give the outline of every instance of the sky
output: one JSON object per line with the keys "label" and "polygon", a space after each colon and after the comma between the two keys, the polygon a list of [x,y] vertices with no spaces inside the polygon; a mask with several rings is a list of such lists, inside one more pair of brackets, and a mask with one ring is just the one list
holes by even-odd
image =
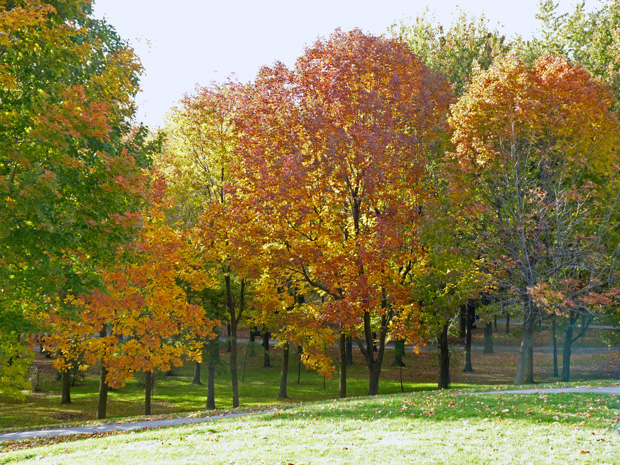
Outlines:
{"label": "sky", "polygon": [[[106,19],[135,50],[141,60],[145,70],[141,82],[142,90],[136,98],[138,108],[137,119],[153,128],[164,124],[166,114],[186,93],[190,93],[199,85],[205,86],[214,81],[223,82],[233,75],[242,83],[252,80],[261,66],[271,65],[278,60],[292,67],[296,58],[319,37],[328,37],[337,27],[345,31],[358,27],[366,33],[379,35],[385,33],[389,25],[402,21],[409,22],[428,8],[440,23],[447,27],[451,24],[460,10],[477,15],[484,14],[489,20],[489,24],[509,36],[520,34],[525,37],[531,37],[539,27],[534,15],[538,10],[538,0],[507,1],[503,0],[436,0],[431,3],[425,0],[303,0],[178,0],[174,2],[158,0],[95,0],[94,17]],[[572,11],[574,2],[559,0],[561,11]]]}

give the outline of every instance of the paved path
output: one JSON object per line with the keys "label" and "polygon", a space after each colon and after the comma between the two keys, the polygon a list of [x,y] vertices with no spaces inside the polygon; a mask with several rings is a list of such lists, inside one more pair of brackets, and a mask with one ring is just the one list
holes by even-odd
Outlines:
{"label": "paved path", "polygon": [[20,432],[15,432],[0,434],[0,441],[12,441],[35,438],[64,435],[101,433],[119,431],[125,431],[146,429],[179,425],[196,423],[215,420],[219,419],[251,415],[265,412],[263,411],[257,411],[255,412],[247,412],[231,413],[214,416],[199,418],[180,418],[161,420],[154,420],[120,424],[108,424],[89,426],[66,427],[51,429]]}
{"label": "paved path", "polygon": [[524,394],[547,393],[545,394],[554,393],[596,393],[620,396],[620,386],[616,387],[603,387],[599,388],[591,387],[555,388],[523,389],[477,392],[472,394]]}

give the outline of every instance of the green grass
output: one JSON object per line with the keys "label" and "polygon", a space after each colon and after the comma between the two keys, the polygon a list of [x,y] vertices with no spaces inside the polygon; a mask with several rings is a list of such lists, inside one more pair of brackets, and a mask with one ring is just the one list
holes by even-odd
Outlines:
{"label": "green grass", "polygon": [[49,444],[0,454],[0,463],[74,464],[189,463],[229,464],[387,464],[391,463],[508,464],[576,463],[607,464],[620,463],[620,438],[617,419],[619,404],[618,397],[592,394],[550,394],[482,396],[435,391],[318,402],[290,409],[272,411],[266,414],[149,431],[129,433],[57,443],[46,440]]}
{"label": "green grass", "polygon": [[[55,380],[51,362],[38,354],[36,362],[41,371],[39,391],[31,393],[23,403],[0,397],[0,432],[96,422],[95,418],[98,386],[98,376],[95,370],[89,371],[85,379],[78,382],[71,392],[73,403],[66,406],[60,406],[60,382]],[[338,378],[324,380],[313,371],[301,370],[300,384],[297,383],[298,367],[296,355],[291,356],[288,386],[289,399],[282,401],[277,400],[280,371],[280,352],[276,348],[271,351],[272,368],[262,368],[262,355],[258,346],[255,357],[248,357],[244,380],[245,348],[242,348],[239,364],[240,400],[242,408],[254,409],[278,405],[332,399],[338,396]],[[180,416],[203,410],[199,415],[204,415],[207,391],[206,386],[192,385],[193,365],[189,364],[184,367],[175,369],[175,376],[158,375],[154,394],[153,415]],[[453,388],[481,390],[481,386],[505,386],[512,382],[517,355],[502,353],[491,355],[473,352],[474,374],[462,373],[463,354],[454,352],[452,356],[452,368]],[[405,359],[407,367],[402,370],[403,388],[405,392],[432,389],[436,387],[437,371],[437,358],[435,353],[426,351],[416,355],[408,353]],[[620,366],[615,352],[598,354],[573,356],[573,379],[591,384],[601,379],[616,379]],[[143,412],[143,378],[139,375],[125,387],[110,393],[108,404],[108,421],[139,417]],[[356,350],[354,365],[348,369],[348,396],[365,396],[368,388],[368,371],[360,355]],[[223,349],[222,360],[216,379],[216,404],[219,409],[230,409],[232,405],[230,378],[226,353]],[[387,352],[380,380],[380,394],[401,393],[400,369],[390,366],[394,354]],[[536,355],[536,381],[546,383],[554,383],[549,355],[541,356]],[[204,368],[202,379],[206,383],[207,372]]]}

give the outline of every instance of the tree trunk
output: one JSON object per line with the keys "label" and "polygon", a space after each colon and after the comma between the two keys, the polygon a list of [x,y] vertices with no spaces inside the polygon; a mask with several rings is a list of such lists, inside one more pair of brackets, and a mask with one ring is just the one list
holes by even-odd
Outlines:
{"label": "tree trunk", "polygon": [[472,359],[471,356],[472,334],[475,315],[475,308],[474,303],[468,302],[466,306],[466,320],[465,349],[465,362],[464,373],[473,373]]}
{"label": "tree trunk", "polygon": [[195,362],[194,369],[194,374],[192,384],[195,385],[202,385],[201,378],[201,363],[199,362]]}
{"label": "tree trunk", "polygon": [[402,367],[401,368],[406,366],[404,362],[403,363],[403,358],[405,354],[405,341],[403,340],[398,340],[396,341],[395,342],[395,357],[394,361],[391,366],[400,367]]}
{"label": "tree trunk", "polygon": [[381,368],[380,364],[375,361],[369,367],[370,378],[369,381],[369,387],[368,396],[379,395],[379,382],[380,378]]}
{"label": "tree trunk", "polygon": [[289,343],[286,343],[283,348],[282,355],[282,360],[280,381],[280,385],[278,397],[280,399],[284,399],[288,398],[287,393],[287,382],[289,366]]}
{"label": "tree trunk", "polygon": [[448,389],[450,386],[450,358],[448,342],[448,336],[449,322],[446,322],[441,329],[438,336],[438,346],[439,368],[439,372],[438,389]]}
{"label": "tree trunk", "polygon": [[508,312],[506,312],[506,326],[505,333],[508,334],[510,333],[510,313]]}
{"label": "tree trunk", "polygon": [[254,347],[255,339],[255,331],[257,331],[257,327],[253,327],[250,329],[249,346],[249,355],[253,357],[255,356],[255,345]]}
{"label": "tree trunk", "polygon": [[559,377],[558,360],[557,334],[556,321],[555,315],[553,315],[552,320],[552,329],[553,351],[553,355],[554,377]]}
{"label": "tree trunk", "polygon": [[71,373],[70,369],[66,369],[61,372],[62,385],[62,389],[61,404],[62,405],[70,404],[71,402],[70,390],[71,386]]}
{"label": "tree trunk", "polygon": [[354,364],[353,357],[353,353],[352,338],[349,334],[346,339],[346,362],[349,366]]}
{"label": "tree trunk", "polygon": [[[357,344],[365,359],[369,372],[369,386],[368,395],[378,395],[379,382],[382,364],[385,351],[385,342],[387,334],[389,322],[392,314],[392,310],[387,308],[387,304],[385,298],[382,304],[386,310],[385,314],[381,316],[381,325],[377,341],[372,330],[370,312],[365,312],[363,317],[364,331],[364,342],[360,338],[356,338]],[[373,346],[377,346],[376,352]]]}
{"label": "tree trunk", "polygon": [[236,328],[233,328],[232,331],[231,345],[230,358],[230,362],[231,378],[232,388],[233,408],[237,408],[239,405],[238,378],[237,362],[238,352],[238,348],[236,334]]}
{"label": "tree trunk", "polygon": [[153,382],[153,373],[148,370],[145,374],[145,415],[151,415],[151,401]]}
{"label": "tree trunk", "polygon": [[263,363],[263,367],[271,367],[270,360],[270,347],[269,340],[270,336],[268,330],[264,327],[263,326],[262,339],[262,343],[264,358]]}
{"label": "tree trunk", "polygon": [[216,365],[219,359],[220,347],[220,342],[218,337],[210,340],[207,346],[208,358],[208,376],[206,409],[216,409],[215,398],[215,371]]}
{"label": "tree trunk", "polygon": [[576,320],[571,316],[569,322],[566,328],[565,333],[564,343],[563,350],[563,357],[562,382],[570,382],[570,363],[572,351],[572,347],[574,327],[574,323]]}
{"label": "tree trunk", "polygon": [[106,419],[107,409],[108,385],[106,381],[107,374],[107,370],[102,360],[101,367],[99,390],[97,410],[97,419]]}
{"label": "tree trunk", "polygon": [[484,348],[483,353],[488,354],[494,354],[493,339],[493,322],[488,322],[485,327],[484,338]]}
{"label": "tree trunk", "polygon": [[467,329],[467,307],[466,305],[462,305],[460,306],[459,315],[459,338],[464,338],[466,337]]}
{"label": "tree trunk", "polygon": [[528,383],[533,383],[533,341],[535,318],[533,304],[529,296],[525,298],[524,307],[524,312],[523,333],[520,347],[519,358],[515,375],[515,385],[520,385]]}
{"label": "tree trunk", "polygon": [[302,365],[302,361],[301,357],[302,353],[302,346],[300,345],[298,345],[297,350],[298,355],[299,353],[298,367],[298,371],[297,384],[300,384],[301,371]]}
{"label": "tree trunk", "polygon": [[226,339],[227,347],[227,352],[231,352],[232,350],[232,335],[231,324],[227,324],[227,341]]}
{"label": "tree trunk", "polygon": [[228,274],[225,278],[227,297],[227,304],[230,315],[230,364],[231,376],[233,408],[237,408],[239,404],[238,377],[237,361],[238,357],[237,328],[237,321],[234,302],[233,303],[231,280],[230,276]]}
{"label": "tree trunk", "polygon": [[347,337],[344,332],[341,331],[339,341],[339,398],[345,398],[346,394],[347,358],[346,341]]}

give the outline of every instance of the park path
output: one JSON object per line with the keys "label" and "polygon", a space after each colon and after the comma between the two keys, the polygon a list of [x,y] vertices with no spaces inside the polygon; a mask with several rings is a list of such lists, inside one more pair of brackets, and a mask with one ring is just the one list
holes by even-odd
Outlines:
{"label": "park path", "polygon": [[620,396],[620,386],[614,387],[581,387],[559,388],[545,388],[523,389],[477,392],[472,394],[477,394],[481,395],[486,394],[530,394],[543,393],[547,394],[552,393],[594,393]]}
{"label": "park path", "polygon": [[160,420],[150,420],[138,422],[126,423],[118,423],[87,426],[63,427],[50,429],[15,432],[0,434],[0,442],[5,441],[13,441],[36,438],[67,435],[82,434],[91,434],[122,431],[140,430],[196,423],[256,414],[266,412],[264,411],[253,411],[249,412],[241,412],[231,413],[199,418],[179,418]]}
{"label": "park path", "polygon": [[[161,420],[154,420],[120,424],[108,424],[92,426],[80,426],[18,432],[0,434],[0,441],[13,441],[44,437],[67,435],[104,433],[109,432],[138,430],[181,425],[256,414],[266,412],[264,411],[230,413],[200,418],[180,418]],[[560,393],[595,393],[609,395],[620,396],[620,386],[614,387],[590,387],[554,388],[524,389],[467,393],[469,394],[489,395],[508,394],[530,394],[543,393],[547,394]]]}

